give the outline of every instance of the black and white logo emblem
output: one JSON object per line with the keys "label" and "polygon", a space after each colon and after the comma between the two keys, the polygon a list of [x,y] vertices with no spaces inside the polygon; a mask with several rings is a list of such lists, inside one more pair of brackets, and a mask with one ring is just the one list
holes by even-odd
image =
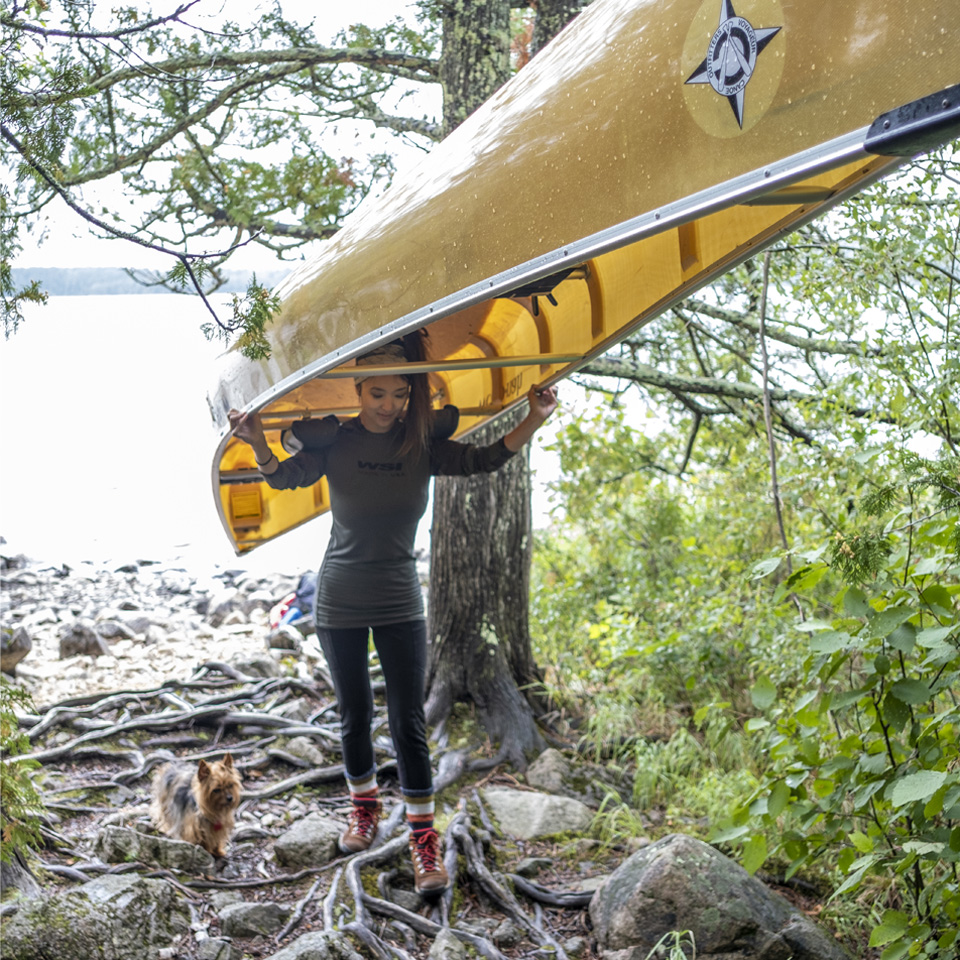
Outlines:
{"label": "black and white logo emblem", "polygon": [[739,126],[743,128],[744,104],[744,91],[754,72],[758,56],[782,27],[756,29],[744,18],[737,15],[733,7],[732,0],[722,0],[719,26],[711,39],[706,57],[690,77],[686,80],[686,84],[709,83],[718,94],[727,98]]}

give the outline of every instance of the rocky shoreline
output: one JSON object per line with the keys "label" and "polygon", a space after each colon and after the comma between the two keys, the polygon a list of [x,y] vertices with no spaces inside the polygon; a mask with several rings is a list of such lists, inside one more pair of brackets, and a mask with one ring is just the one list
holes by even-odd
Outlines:
{"label": "rocky shoreline", "polygon": [[[84,562],[72,568],[35,562],[22,557],[4,558],[0,587],[0,622],[4,629],[4,673],[14,672],[19,683],[27,689],[38,708],[70,698],[120,690],[153,688],[170,679],[186,680],[200,663],[211,660],[229,663],[254,661],[268,654],[269,610],[297,587],[300,571],[259,576],[240,568],[219,570],[200,578],[178,563],[141,560],[112,565]],[[297,660],[294,667],[307,680],[311,655],[319,656],[319,648],[307,641],[308,662]]]}

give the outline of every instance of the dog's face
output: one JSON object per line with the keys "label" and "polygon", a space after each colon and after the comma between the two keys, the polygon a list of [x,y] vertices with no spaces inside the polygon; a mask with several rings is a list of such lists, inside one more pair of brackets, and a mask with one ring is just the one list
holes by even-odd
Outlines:
{"label": "dog's face", "polygon": [[227,753],[222,760],[208,765],[204,760],[199,760],[197,778],[199,782],[203,805],[211,811],[232,811],[239,805],[241,792],[241,779],[233,764],[231,753]]}

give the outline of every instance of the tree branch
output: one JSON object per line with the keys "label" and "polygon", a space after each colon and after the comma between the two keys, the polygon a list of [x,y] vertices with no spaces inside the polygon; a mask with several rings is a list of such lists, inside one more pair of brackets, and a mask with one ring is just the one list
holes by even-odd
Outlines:
{"label": "tree branch", "polygon": [[438,60],[409,54],[368,48],[338,48],[311,46],[286,49],[237,51],[221,50],[211,53],[181,56],[142,65],[119,68],[67,92],[43,93],[19,92],[9,98],[13,106],[41,107],[58,105],[78,99],[86,99],[129,80],[159,75],[163,80],[184,79],[178,75],[190,71],[227,70],[231,68],[277,65],[281,67],[281,75],[295,73],[318,64],[357,64],[373,70],[395,74],[402,70],[407,72],[407,78],[427,82],[435,82],[438,74]]}
{"label": "tree branch", "polygon": [[16,29],[46,37],[63,37],[71,39],[96,39],[100,40],[117,39],[121,37],[144,32],[160,25],[178,20],[181,15],[197,4],[201,0],[190,0],[190,2],[183,4],[168,16],[157,18],[135,26],[107,32],[62,30],[40,27],[23,20],[18,20],[7,14],[0,14],[0,24],[12,29]]}

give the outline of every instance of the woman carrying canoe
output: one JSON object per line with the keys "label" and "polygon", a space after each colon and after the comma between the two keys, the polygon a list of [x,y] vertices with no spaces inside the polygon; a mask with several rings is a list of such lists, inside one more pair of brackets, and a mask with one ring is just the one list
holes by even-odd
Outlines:
{"label": "woman carrying canoe", "polygon": [[[341,713],[343,754],[352,809],[339,845],[344,852],[362,852],[373,842],[381,812],[371,731],[373,701],[368,672],[368,638],[371,630],[386,682],[389,727],[397,753],[401,788],[411,829],[410,845],[417,892],[436,895],[448,886],[439,836],[434,827],[434,795],[423,708],[426,662],[426,625],[413,548],[418,523],[426,508],[431,475],[466,475],[497,470],[528,442],[557,406],[556,388],[529,391],[527,417],[514,429],[488,447],[450,441],[459,414],[450,406],[436,414],[431,408],[427,375],[365,375],[355,377],[360,415],[340,425],[334,416],[321,421],[302,421],[284,434],[283,446],[292,456],[280,461],[268,446],[259,416],[229,411],[234,436],[250,445],[265,482],[277,489],[311,486],[326,475],[329,487],[333,524],[318,582],[316,609],[317,634],[332,675]],[[424,337],[417,333],[379,347],[357,360],[357,366],[395,365],[424,360]]]}

